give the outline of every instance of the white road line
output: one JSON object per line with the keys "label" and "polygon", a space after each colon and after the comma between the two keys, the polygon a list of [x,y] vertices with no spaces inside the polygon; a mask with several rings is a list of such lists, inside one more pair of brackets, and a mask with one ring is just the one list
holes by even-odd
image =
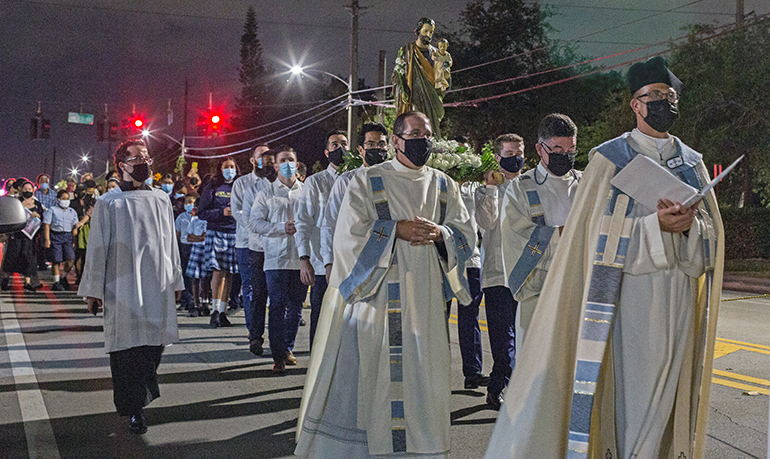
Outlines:
{"label": "white road line", "polygon": [[4,313],[4,318],[0,319],[1,329],[6,341],[11,365],[14,382],[17,387],[24,385],[28,388],[16,391],[18,398],[27,442],[27,446],[30,458],[60,458],[59,452],[49,417],[25,343],[19,322],[16,318],[16,312],[11,303],[11,297],[0,301],[0,312]]}

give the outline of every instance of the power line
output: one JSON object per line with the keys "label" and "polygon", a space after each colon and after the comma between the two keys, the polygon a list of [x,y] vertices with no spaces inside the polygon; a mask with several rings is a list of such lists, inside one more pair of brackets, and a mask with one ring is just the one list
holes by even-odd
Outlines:
{"label": "power line", "polygon": [[[585,73],[538,85],[501,94],[465,101],[461,101],[452,103],[444,104],[445,107],[475,106],[479,103],[514,95],[533,90],[555,85],[598,73],[653,57],[664,53],[667,51],[654,53],[607,67],[601,68]],[[734,28],[730,28],[720,33],[700,38],[694,42],[696,43],[716,38],[733,32]],[[724,28],[734,26],[735,22],[721,27],[719,28]],[[770,13],[756,17],[759,18],[770,17]]]}
{"label": "power line", "polygon": [[[139,14],[146,14],[167,17],[176,17],[188,19],[200,19],[243,22],[243,18],[226,17],[184,13],[174,13],[139,9],[119,8],[106,7],[94,5],[88,5],[70,4],[46,1],[32,0],[13,0],[18,3],[24,3],[37,5],[54,6],[76,9],[83,9],[91,11],[95,10],[120,13]],[[316,28],[339,30],[338,26],[330,24],[318,24],[261,19],[257,22],[261,24],[282,25],[291,25]],[[360,30],[389,33],[412,33],[412,30],[402,30],[378,28],[361,27]]]}
{"label": "power line", "polygon": [[[704,0],[695,0],[686,4],[656,13],[640,18],[593,32],[574,39],[564,40],[569,41],[580,42],[580,40],[612,30],[639,22],[648,19],[689,6],[702,2]],[[501,62],[515,58],[520,57],[536,52],[546,50],[549,48],[544,46],[519,53],[484,63],[471,66],[461,69],[452,71],[453,74]]]}
{"label": "power line", "polygon": [[558,8],[588,9],[595,10],[623,11],[644,12],[666,13],[667,12],[682,14],[711,15],[716,16],[734,16],[734,13],[714,12],[682,11],[674,11],[651,9],[638,8],[618,7],[594,6],[567,4],[537,2],[533,2],[530,4],[537,4],[543,6],[550,6]]}

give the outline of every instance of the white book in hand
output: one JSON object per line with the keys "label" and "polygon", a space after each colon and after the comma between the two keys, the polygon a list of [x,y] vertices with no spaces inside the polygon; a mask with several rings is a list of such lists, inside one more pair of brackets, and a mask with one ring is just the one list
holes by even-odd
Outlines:
{"label": "white book in hand", "polygon": [[683,208],[688,208],[700,201],[704,195],[728,174],[744,156],[739,158],[710,182],[700,191],[682,181],[672,173],[656,162],[643,154],[639,154],[612,179],[610,183],[651,211],[656,213],[658,200],[663,199],[681,203]]}

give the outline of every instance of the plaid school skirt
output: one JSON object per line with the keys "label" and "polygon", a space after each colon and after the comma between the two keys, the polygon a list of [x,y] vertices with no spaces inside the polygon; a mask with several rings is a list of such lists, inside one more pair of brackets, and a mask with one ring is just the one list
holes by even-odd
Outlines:
{"label": "plaid school skirt", "polygon": [[190,278],[200,279],[205,277],[205,273],[203,269],[204,252],[205,248],[204,244],[192,244],[190,257],[185,271],[185,275]]}
{"label": "plaid school skirt", "polygon": [[236,252],[235,248],[236,242],[236,233],[225,233],[211,230],[207,230],[205,238],[203,260],[203,275],[209,274],[213,271],[222,271],[226,273],[239,273],[236,257]]}

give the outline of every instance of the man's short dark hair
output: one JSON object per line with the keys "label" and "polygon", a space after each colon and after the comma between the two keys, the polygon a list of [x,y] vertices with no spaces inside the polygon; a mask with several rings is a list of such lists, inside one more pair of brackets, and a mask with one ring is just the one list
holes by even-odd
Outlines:
{"label": "man's short dark hair", "polygon": [[538,129],[538,137],[539,141],[546,141],[554,137],[573,137],[577,135],[577,127],[573,121],[568,116],[563,114],[554,113],[546,116],[541,122]]}
{"label": "man's short dark hair", "polygon": [[509,133],[498,136],[493,142],[493,150],[495,155],[500,155],[504,143],[516,143],[523,144],[524,140],[520,135]]}
{"label": "man's short dark hair", "polygon": [[141,146],[146,147],[146,143],[140,139],[133,139],[124,142],[119,145],[116,149],[113,158],[116,171],[121,171],[121,177],[122,175],[122,169],[119,168],[118,164],[125,161],[129,154],[128,149],[132,146]]}
{"label": "man's short dark hair", "polygon": [[85,188],[87,189],[92,188],[96,188],[96,183],[94,180],[90,179],[88,180],[87,180],[83,183]]}
{"label": "man's short dark hair", "polygon": [[183,180],[178,180],[174,183],[173,190],[175,192],[176,192],[186,187],[186,182]]}
{"label": "man's short dark hair", "polygon": [[358,140],[358,145],[363,146],[365,141],[365,137],[366,133],[371,132],[378,132],[386,136],[387,140],[388,132],[386,127],[380,123],[373,122],[371,123],[367,123],[362,126],[360,134]]}
{"label": "man's short dark hair", "polygon": [[425,24],[428,24],[435,27],[435,21],[429,18],[425,17],[418,19],[416,30],[415,28],[415,34],[419,35],[419,33],[422,28]]}
{"label": "man's short dark hair", "polygon": [[393,129],[393,133],[400,136],[404,133],[405,121],[408,118],[414,116],[420,116],[424,117],[429,120],[429,118],[424,113],[417,111],[406,111],[397,117],[394,122]]}
{"label": "man's short dark hair", "polygon": [[57,198],[60,199],[61,199],[62,195],[66,193],[69,196],[70,193],[65,189],[59,189],[57,193]]}
{"label": "man's short dark hair", "polygon": [[[329,142],[330,137],[339,135],[347,137],[347,133],[341,130],[335,130],[328,132],[325,137],[324,149],[326,150],[328,148]],[[280,151],[284,151],[286,150],[282,150]]]}
{"label": "man's short dark hair", "polygon": [[254,147],[251,152],[251,157],[253,157],[257,150],[258,149],[262,147],[264,147],[268,149],[269,152],[269,145],[266,143],[261,143],[255,146]]}
{"label": "man's short dark hair", "polygon": [[293,148],[286,144],[284,144],[268,151],[272,152],[273,156],[277,158],[278,155],[283,152],[289,152],[294,153],[295,157],[298,156],[296,152]]}

